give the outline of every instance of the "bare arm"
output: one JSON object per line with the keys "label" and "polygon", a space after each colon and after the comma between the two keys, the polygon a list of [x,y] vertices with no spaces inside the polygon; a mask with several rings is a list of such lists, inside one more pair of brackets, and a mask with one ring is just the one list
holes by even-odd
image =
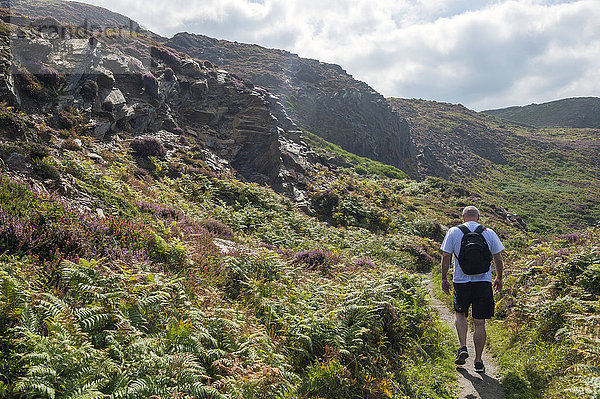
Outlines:
{"label": "bare arm", "polygon": [[443,252],[441,260],[441,287],[444,293],[449,294],[450,292],[450,284],[447,278],[447,276],[452,258],[452,254],[447,252]]}
{"label": "bare arm", "polygon": [[503,260],[501,252],[500,253],[494,254],[493,257],[493,261],[495,266],[496,276],[496,277],[493,283],[496,292],[500,292],[503,286]]}

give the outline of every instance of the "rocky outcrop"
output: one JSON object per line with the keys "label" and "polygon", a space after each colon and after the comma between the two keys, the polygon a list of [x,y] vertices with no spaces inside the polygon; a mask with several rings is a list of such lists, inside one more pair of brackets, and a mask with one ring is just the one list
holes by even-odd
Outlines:
{"label": "rocky outcrop", "polygon": [[[245,83],[227,71],[215,69],[212,64],[156,46],[152,38],[138,35],[124,35],[115,39],[102,37],[90,39],[80,32],[78,37],[56,37],[25,24],[21,26],[12,24],[10,29],[24,32],[17,47],[11,48],[21,52],[17,54],[5,54],[5,58],[14,57],[12,74],[7,69],[0,80],[6,87],[16,73],[22,74],[40,87],[40,96],[34,96],[24,84],[16,86],[15,95],[25,98],[21,108],[57,129],[73,124],[69,115],[74,114],[83,119],[84,133],[102,141],[142,136],[155,137],[162,141],[169,139],[173,146],[178,145],[172,136],[184,136],[202,150],[206,163],[218,172],[228,170],[239,175],[243,180],[269,185],[292,196],[298,202],[304,202],[304,173],[313,167],[316,156],[302,140],[300,131],[288,116],[279,99],[263,88]],[[55,71],[60,81],[51,93],[45,88],[43,71]],[[38,51],[28,52],[34,46]]]}
{"label": "rocky outcrop", "polygon": [[397,112],[408,120],[413,138],[419,151],[417,158],[421,177],[432,176],[455,179],[476,174],[483,170],[487,162],[500,165],[507,163],[506,154],[503,150],[505,133],[490,128],[479,114],[460,105],[413,99],[399,99],[393,98],[388,100]]}
{"label": "rocky outcrop", "polygon": [[259,46],[218,40],[195,34],[179,33],[167,42],[170,47],[186,52],[198,58],[207,60],[224,68],[244,79],[265,87],[279,97],[287,112],[297,125],[338,145],[348,151],[398,167],[411,175],[416,176],[416,148],[412,141],[408,125],[390,106],[382,96],[366,84],[354,79],[338,66],[300,57],[286,51],[263,48]]}

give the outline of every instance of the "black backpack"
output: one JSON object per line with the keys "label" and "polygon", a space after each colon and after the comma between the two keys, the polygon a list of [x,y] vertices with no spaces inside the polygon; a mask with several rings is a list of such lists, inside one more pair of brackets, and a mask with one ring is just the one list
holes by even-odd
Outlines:
{"label": "black backpack", "polygon": [[477,229],[472,232],[464,225],[459,225],[458,227],[464,234],[464,235],[461,241],[461,248],[458,257],[458,261],[463,272],[468,275],[479,274],[489,272],[492,258],[492,254],[482,233],[485,230],[483,226],[478,226]]}

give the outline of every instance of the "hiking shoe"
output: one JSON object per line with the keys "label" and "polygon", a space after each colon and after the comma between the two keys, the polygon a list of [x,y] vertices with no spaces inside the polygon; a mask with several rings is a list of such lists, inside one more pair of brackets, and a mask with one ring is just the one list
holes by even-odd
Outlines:
{"label": "hiking shoe", "polygon": [[459,349],[456,356],[455,363],[457,365],[464,365],[466,361],[465,361],[469,356],[466,345],[460,348]]}
{"label": "hiking shoe", "polygon": [[480,373],[485,373],[485,367],[483,363],[484,362],[475,362],[474,364],[475,372]]}

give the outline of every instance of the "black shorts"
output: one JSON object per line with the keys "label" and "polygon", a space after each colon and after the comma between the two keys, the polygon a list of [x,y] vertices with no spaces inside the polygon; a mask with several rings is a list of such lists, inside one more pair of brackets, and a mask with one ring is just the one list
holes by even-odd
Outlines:
{"label": "black shorts", "polygon": [[478,319],[489,319],[493,317],[495,304],[493,294],[491,282],[468,282],[466,283],[454,283],[453,298],[454,310],[459,313],[464,313],[468,318],[469,310],[472,304],[472,310],[473,318]]}

